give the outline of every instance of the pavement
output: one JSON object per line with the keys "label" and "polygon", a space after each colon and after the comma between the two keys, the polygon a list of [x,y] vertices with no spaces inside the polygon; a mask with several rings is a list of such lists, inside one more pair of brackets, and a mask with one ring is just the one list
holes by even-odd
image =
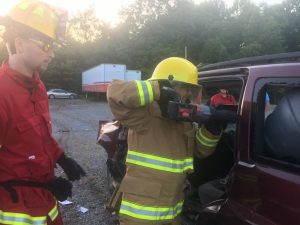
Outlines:
{"label": "pavement", "polygon": [[[50,110],[52,121],[52,132],[54,137],[65,151],[68,156],[76,160],[86,171],[87,175],[80,180],[73,183],[73,196],[67,200],[73,203],[66,205],[60,204],[63,220],[65,225],[114,225],[116,219],[106,211],[104,205],[109,197],[109,192],[107,188],[106,158],[107,158],[105,151],[96,142],[99,120],[112,120],[112,115],[106,102],[96,102],[80,99],[54,99],[49,101]],[[61,176],[65,176],[61,168],[56,169],[56,175]]]}

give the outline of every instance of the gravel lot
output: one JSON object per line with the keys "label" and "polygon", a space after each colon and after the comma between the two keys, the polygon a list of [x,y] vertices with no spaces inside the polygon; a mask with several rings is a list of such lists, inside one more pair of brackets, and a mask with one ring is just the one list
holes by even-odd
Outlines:
{"label": "gravel lot", "polygon": [[[112,115],[106,102],[92,102],[80,99],[74,100],[65,99],[67,100],[54,99],[49,101],[53,127],[53,134],[54,136],[68,155],[73,158],[85,169],[87,176],[73,183],[73,197],[68,199],[74,203],[67,205],[61,205],[61,209],[65,225],[111,225],[115,224],[115,219],[105,210],[104,205],[109,195],[107,191],[106,172],[106,153],[100,146],[96,144],[96,139],[98,128],[98,120],[112,120]],[[78,208],[81,206],[87,208],[89,211],[85,213],[79,212]],[[62,170],[58,168],[56,174],[64,176]]]}

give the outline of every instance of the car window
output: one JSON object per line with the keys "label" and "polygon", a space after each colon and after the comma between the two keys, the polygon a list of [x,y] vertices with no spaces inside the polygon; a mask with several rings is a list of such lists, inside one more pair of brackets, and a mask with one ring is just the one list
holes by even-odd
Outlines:
{"label": "car window", "polygon": [[[211,101],[213,96],[216,96],[220,91],[220,89],[226,89],[228,92],[228,96],[232,96],[235,100],[234,104],[238,106],[236,107],[238,108],[241,97],[243,82],[241,79],[210,79],[208,80],[200,81],[201,86],[202,84],[202,89],[201,104],[205,104],[207,105],[214,106]],[[236,129],[236,123],[227,123],[227,124],[226,128],[224,132],[227,133],[235,133]],[[232,103],[231,101],[228,101],[224,102],[218,103],[223,104],[225,105],[228,103]]]}
{"label": "car window", "polygon": [[203,86],[202,91],[201,103],[206,104],[211,104],[211,100],[213,96],[219,94],[222,89],[226,90],[228,94],[228,96],[232,96],[238,105],[238,103],[240,98],[242,87],[242,81],[239,79],[232,79],[228,80],[221,80],[207,81],[203,81],[199,83]]}
{"label": "car window", "polygon": [[299,149],[300,143],[300,78],[290,78],[288,79],[268,79],[257,83],[256,91],[256,95],[254,98],[254,105],[252,114],[253,118],[251,139],[252,139],[253,148],[252,155],[255,160],[262,160],[265,162],[280,166],[291,167],[300,167],[300,153]]}

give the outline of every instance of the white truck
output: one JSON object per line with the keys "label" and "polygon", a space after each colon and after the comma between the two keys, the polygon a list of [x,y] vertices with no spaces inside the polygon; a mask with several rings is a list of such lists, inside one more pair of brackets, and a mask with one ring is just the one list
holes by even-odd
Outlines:
{"label": "white truck", "polygon": [[115,79],[126,80],[141,80],[141,71],[139,70],[127,70],[126,65],[120,64],[101,64],[92,68],[82,72],[82,91],[85,92],[91,92],[106,93],[107,89],[107,87],[111,81]]}

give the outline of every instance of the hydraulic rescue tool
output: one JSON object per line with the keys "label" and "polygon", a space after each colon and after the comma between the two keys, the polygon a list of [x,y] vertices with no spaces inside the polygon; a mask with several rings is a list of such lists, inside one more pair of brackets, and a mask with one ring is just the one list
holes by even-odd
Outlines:
{"label": "hydraulic rescue tool", "polygon": [[217,107],[210,106],[202,104],[198,105],[197,104],[185,103],[170,101],[168,104],[168,114],[170,119],[179,120],[177,121],[196,122],[201,124],[208,120],[214,120],[226,123],[235,123],[237,116],[237,105],[221,105]]}

